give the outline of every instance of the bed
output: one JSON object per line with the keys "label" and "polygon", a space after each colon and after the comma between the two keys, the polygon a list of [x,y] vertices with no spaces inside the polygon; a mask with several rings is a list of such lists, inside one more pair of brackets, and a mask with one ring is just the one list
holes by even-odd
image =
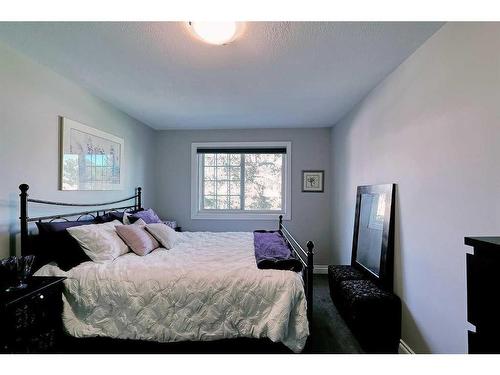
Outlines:
{"label": "bed", "polygon": [[[37,272],[37,276],[65,276],[63,321],[66,332],[76,338],[101,337],[159,342],[208,341],[241,338],[267,338],[274,342],[280,342],[294,352],[302,351],[310,334],[309,325],[312,314],[312,274],[313,244],[309,241],[305,252],[279,219],[279,230],[303,265],[303,272],[258,269],[255,261],[252,232],[180,232],[177,244],[168,251],[160,248],[145,256],[128,253],[108,263],[85,262],[67,271],[63,271],[49,259]],[[29,232],[29,224],[36,221],[64,220],[69,217],[100,216],[112,210],[141,209],[141,188],[132,196],[119,201],[95,204],[74,204],[39,200],[27,197],[28,185],[21,185],[21,254],[37,254],[37,249]],[[54,205],[91,206],[94,210],[33,218],[28,217],[29,203]],[[118,207],[108,206],[133,199],[134,204]],[[108,208],[95,211],[101,205]]]}

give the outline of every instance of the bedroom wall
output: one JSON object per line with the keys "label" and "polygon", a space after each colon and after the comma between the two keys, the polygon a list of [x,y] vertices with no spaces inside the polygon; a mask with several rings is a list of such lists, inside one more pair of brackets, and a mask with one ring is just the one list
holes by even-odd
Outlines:
{"label": "bedroom wall", "polygon": [[415,351],[421,353],[463,353],[467,351],[465,253],[471,249],[462,244],[466,235],[498,235],[500,231],[500,182],[499,164],[500,156],[500,48],[500,23],[451,23],[443,27],[376,88],[339,123],[332,130],[332,242],[334,261],[345,264],[350,258],[356,185],[397,182],[395,249],[395,292],[403,299],[403,340]]}
{"label": "bedroom wall", "polygon": [[330,257],[330,183],[325,183],[325,193],[301,193],[301,171],[309,169],[325,169],[325,179],[329,179],[330,163],[330,128],[317,128],[315,129],[269,129],[247,130],[170,130],[157,132],[157,203],[160,213],[166,217],[173,216],[186,231],[251,231],[257,229],[274,229],[277,225],[277,221],[249,220],[191,220],[190,204],[191,158],[191,142],[237,141],[292,141],[292,219],[289,223],[290,228],[302,244],[311,239],[317,246],[315,264],[328,264]]}
{"label": "bedroom wall", "polygon": [[[92,95],[65,78],[23,56],[4,44],[0,44],[0,236],[0,258],[13,255],[18,244],[19,221],[18,184],[29,183],[31,195],[37,198],[78,202],[101,201],[132,195],[137,185],[143,185],[145,194],[145,204],[154,205],[152,165],[153,157],[154,131]],[[59,124],[58,116],[64,116],[121,137],[125,139],[125,161],[127,168],[125,178],[125,187],[124,191],[108,192],[58,192]],[[31,211],[32,215],[43,211]]]}

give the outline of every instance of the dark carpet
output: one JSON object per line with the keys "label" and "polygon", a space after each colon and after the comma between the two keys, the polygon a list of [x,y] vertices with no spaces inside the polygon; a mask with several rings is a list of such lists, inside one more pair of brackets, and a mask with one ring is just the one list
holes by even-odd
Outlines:
{"label": "dark carpet", "polygon": [[[113,340],[105,338],[96,338],[76,339],[66,335],[61,353],[90,353],[97,354],[124,353],[200,354],[288,354],[293,353],[281,343],[274,343],[266,339],[236,339],[207,342],[195,342],[161,343],[127,340]],[[303,353],[315,354],[350,353],[362,353],[361,348],[338,313],[330,298],[327,275],[314,275],[314,304],[312,328],[312,334],[306,345]]]}
{"label": "dark carpet", "polygon": [[327,275],[314,275],[314,293],[312,331],[312,336],[306,347],[305,353],[341,353],[345,354],[354,353],[363,353],[362,349],[337,311],[330,297]]}

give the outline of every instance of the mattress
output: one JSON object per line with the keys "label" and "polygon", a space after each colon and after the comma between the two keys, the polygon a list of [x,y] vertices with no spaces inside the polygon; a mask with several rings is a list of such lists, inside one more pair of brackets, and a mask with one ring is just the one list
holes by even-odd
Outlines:
{"label": "mattress", "polygon": [[170,250],[160,248],[143,257],[130,253],[120,256],[112,262],[102,264],[86,262],[66,272],[51,264],[43,266],[36,274],[66,276],[65,282],[63,320],[65,328],[70,335],[77,337],[93,337],[100,336],[124,339],[148,340],[162,342],[191,341],[207,341],[240,337],[257,338],[266,337],[275,342],[281,342],[295,352],[302,351],[309,333],[306,309],[306,301],[302,278],[297,272],[276,270],[260,270],[256,267],[252,233],[242,232],[213,233],[209,232],[182,232],[176,245]]}

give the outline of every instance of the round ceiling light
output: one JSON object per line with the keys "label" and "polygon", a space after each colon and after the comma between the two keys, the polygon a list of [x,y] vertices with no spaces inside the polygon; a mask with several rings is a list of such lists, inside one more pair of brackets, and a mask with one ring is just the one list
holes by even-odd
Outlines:
{"label": "round ceiling light", "polygon": [[223,45],[229,43],[235,39],[239,31],[240,27],[238,22],[188,22],[188,26],[193,33],[198,37],[207,43],[217,45]]}

